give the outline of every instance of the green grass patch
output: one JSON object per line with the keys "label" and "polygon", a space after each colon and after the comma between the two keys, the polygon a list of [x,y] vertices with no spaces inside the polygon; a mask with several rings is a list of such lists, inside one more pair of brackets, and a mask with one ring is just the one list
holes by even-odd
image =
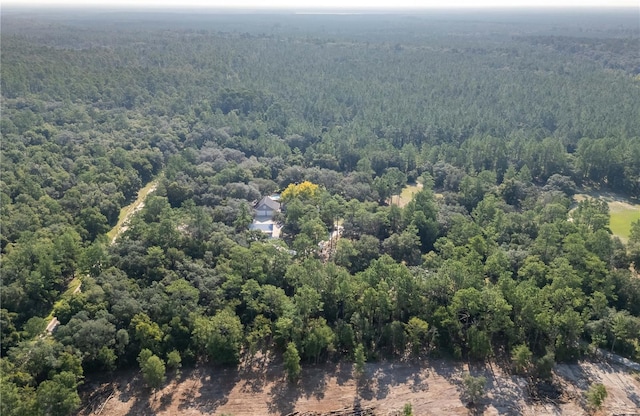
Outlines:
{"label": "green grass patch", "polygon": [[404,188],[403,189],[400,195],[401,199],[407,199],[410,201],[416,193],[417,193],[422,189],[422,185],[420,184],[416,184],[414,185],[408,185]]}
{"label": "green grass patch", "polygon": [[410,202],[415,194],[419,192],[422,188],[422,183],[417,183],[415,184],[410,184],[404,187],[399,195],[393,195],[391,199],[391,204],[398,205],[399,207],[403,207]]}
{"label": "green grass patch", "polygon": [[625,240],[629,238],[631,226],[633,222],[640,220],[640,206],[634,206],[630,205],[628,208],[616,207],[615,210],[611,208],[610,219],[610,228],[614,235],[618,236]]}
{"label": "green grass patch", "polygon": [[640,220],[640,204],[621,195],[610,193],[591,192],[574,195],[574,201],[577,203],[587,198],[593,198],[606,201],[609,207],[610,217],[610,228],[613,234],[621,239],[625,244],[630,236],[631,224],[635,221]]}

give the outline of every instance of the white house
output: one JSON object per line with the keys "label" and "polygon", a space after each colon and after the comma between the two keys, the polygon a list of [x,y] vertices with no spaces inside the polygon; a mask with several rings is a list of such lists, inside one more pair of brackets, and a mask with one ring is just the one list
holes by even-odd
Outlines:
{"label": "white house", "polygon": [[266,234],[271,238],[279,238],[280,228],[277,223],[273,220],[273,216],[280,210],[280,203],[274,200],[270,197],[266,196],[257,203],[254,208],[255,217],[253,223],[248,227],[252,230],[258,230]]}
{"label": "white house", "polygon": [[261,218],[267,217],[268,218],[272,218],[280,209],[280,203],[275,201],[269,196],[266,196],[256,204],[255,209],[256,217]]}

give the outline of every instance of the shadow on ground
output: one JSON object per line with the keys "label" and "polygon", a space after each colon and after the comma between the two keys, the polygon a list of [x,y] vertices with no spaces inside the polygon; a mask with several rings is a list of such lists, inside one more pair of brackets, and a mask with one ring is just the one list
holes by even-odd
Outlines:
{"label": "shadow on ground", "polygon": [[191,408],[196,408],[201,412],[208,414],[214,414],[217,409],[228,401],[228,396],[230,392],[240,380],[238,370],[234,368],[219,368],[200,366],[191,375],[189,382],[194,384],[182,397],[182,401],[177,409],[184,410]]}

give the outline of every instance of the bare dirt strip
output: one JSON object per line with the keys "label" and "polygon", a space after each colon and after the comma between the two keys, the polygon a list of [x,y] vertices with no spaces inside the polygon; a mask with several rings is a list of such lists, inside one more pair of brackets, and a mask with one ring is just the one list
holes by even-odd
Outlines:
{"label": "bare dirt strip", "polygon": [[[83,388],[85,407],[79,414],[128,415],[233,415],[237,416],[262,415],[285,415],[295,412],[329,412],[352,407],[372,408],[375,415],[399,415],[406,402],[412,405],[414,415],[586,415],[584,393],[592,383],[602,383],[607,387],[608,397],[598,415],[640,415],[640,383],[637,376],[625,367],[615,363],[599,362],[583,362],[557,365],[555,372],[555,385],[561,387],[562,393],[542,401],[529,401],[527,383],[522,378],[506,374],[495,366],[471,366],[444,361],[430,361],[422,363],[397,362],[367,363],[365,377],[357,379],[352,376],[352,364],[346,363],[304,367],[300,382],[296,385],[289,384],[284,377],[281,363],[269,363],[265,360],[239,369],[224,369],[201,366],[193,370],[184,370],[155,394],[143,386],[139,372],[128,372],[106,375],[104,379],[117,380],[103,383],[96,381],[86,383]],[[486,396],[478,409],[468,409],[461,399],[461,377],[465,371],[487,377]]]}
{"label": "bare dirt strip", "polygon": [[155,191],[159,182],[159,179],[155,179],[143,187],[138,193],[137,199],[130,204],[122,208],[119,217],[117,224],[107,233],[110,243],[113,244],[118,236],[122,233],[127,230],[129,220],[133,215],[144,207],[144,203],[147,196]]}

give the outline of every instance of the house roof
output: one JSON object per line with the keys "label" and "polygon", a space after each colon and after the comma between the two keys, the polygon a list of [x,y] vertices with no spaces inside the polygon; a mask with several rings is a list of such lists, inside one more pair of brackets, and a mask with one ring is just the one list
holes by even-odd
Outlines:
{"label": "house roof", "polygon": [[265,205],[269,208],[275,211],[279,210],[280,208],[280,203],[277,202],[272,199],[268,196],[266,196],[260,200],[256,205],[256,208],[261,207],[259,206]]}

